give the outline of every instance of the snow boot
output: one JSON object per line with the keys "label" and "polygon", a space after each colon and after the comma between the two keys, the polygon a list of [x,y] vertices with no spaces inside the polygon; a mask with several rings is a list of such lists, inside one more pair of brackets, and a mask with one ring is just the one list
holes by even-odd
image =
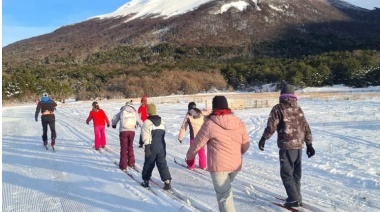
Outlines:
{"label": "snow boot", "polygon": [[284,207],[288,208],[295,207],[300,207],[301,206],[299,201],[294,201],[292,202],[286,202],[284,205]]}
{"label": "snow boot", "polygon": [[164,183],[164,187],[163,188],[164,190],[168,190],[171,189],[171,181],[170,180],[166,180]]}
{"label": "snow boot", "polygon": [[145,187],[145,188],[149,187],[149,181],[145,181],[145,179],[141,184],[141,186]]}

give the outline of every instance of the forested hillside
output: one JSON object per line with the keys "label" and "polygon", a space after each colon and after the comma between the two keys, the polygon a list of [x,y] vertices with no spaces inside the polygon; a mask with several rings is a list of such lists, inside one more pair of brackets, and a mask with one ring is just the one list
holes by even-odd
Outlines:
{"label": "forested hillside", "polygon": [[43,91],[60,100],[70,97],[78,99],[138,97],[144,93],[150,96],[177,94],[190,94],[215,90],[251,90],[267,83],[289,82],[299,87],[341,84],[356,87],[379,85],[380,71],[380,10],[376,9],[372,11],[349,7],[341,7],[338,1],[327,0],[315,1],[310,0],[282,1],[259,1],[254,6],[251,2],[242,12],[234,7],[222,13],[218,12],[223,4],[231,2],[231,0],[209,2],[187,13],[169,18],[156,17],[137,19],[125,22],[130,16],[105,19],[92,19],[76,24],[62,27],[51,33],[11,44],[3,48],[2,81],[2,89],[3,101],[32,101],[39,97]]}

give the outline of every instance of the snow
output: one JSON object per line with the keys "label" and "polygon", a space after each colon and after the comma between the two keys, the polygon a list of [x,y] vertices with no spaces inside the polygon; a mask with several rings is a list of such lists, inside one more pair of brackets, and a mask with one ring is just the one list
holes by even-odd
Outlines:
{"label": "snow", "polygon": [[[130,16],[126,20],[126,22],[137,18],[158,17],[170,18],[171,17],[187,13],[196,9],[200,6],[213,0],[185,0],[181,1],[175,0],[132,0],[127,3],[123,5],[115,11],[111,13],[95,16],[88,19],[98,18],[102,19],[107,18],[112,18]],[[248,1],[238,0],[240,1],[234,1],[222,5],[219,11],[214,14],[221,14],[227,11],[231,8],[235,8],[243,12],[249,5]],[[350,4],[345,1],[336,0],[332,4],[345,8],[350,7],[348,8],[363,9],[361,8]],[[269,3],[270,1],[267,0],[270,8],[276,11],[283,12],[284,10],[273,5]],[[261,9],[258,5],[258,0],[252,0],[256,10],[261,12]],[[359,3],[353,3],[356,5]]]}
{"label": "snow", "polygon": [[168,18],[174,16],[186,13],[195,9],[201,5],[211,1],[212,0],[186,0],[182,1],[174,0],[132,0],[122,6],[114,12],[107,14],[96,16],[91,18],[106,18],[121,17],[133,14],[133,16],[127,20],[129,21],[138,18],[142,18],[150,16],[155,16],[153,17],[162,16]]}
{"label": "snow", "polygon": [[238,2],[233,2],[226,4],[222,5],[221,8],[220,13],[223,13],[229,10],[229,9],[234,7],[235,8],[241,11],[245,10],[249,4],[247,2],[243,1],[236,1]]}
{"label": "snow", "polygon": [[[174,163],[174,158],[184,158],[189,145],[189,132],[181,145],[177,140],[180,125],[187,109],[187,103],[157,104],[157,111],[167,124],[167,161],[173,179],[172,184],[173,190],[184,199],[177,198],[158,187],[164,187],[155,168],[152,179],[159,185],[151,184],[151,190],[140,187],[141,173],[132,172],[133,179],[118,169],[114,163],[119,157],[119,144],[118,129],[106,128],[108,151],[96,152],[93,148],[93,125],[86,125],[85,120],[91,108],[91,101],[78,102],[68,101],[57,106],[56,117],[57,139],[56,152],[43,148],[41,138],[41,122],[34,122],[34,113],[36,105],[4,106],[2,112],[2,211],[180,211],[218,211],[215,193],[209,173],[202,171],[198,172],[190,171]],[[333,87],[335,92],[331,95],[345,95],[347,91],[363,96],[360,98],[306,98],[299,92],[299,103],[305,113],[313,134],[313,145],[316,150],[316,155],[310,159],[303,153],[303,166],[302,187],[303,201],[308,209],[303,211],[380,211],[380,106],[380,87],[374,87],[367,89],[351,89],[341,86],[322,88],[305,88],[309,92],[330,92]],[[233,111],[245,122],[250,138],[251,147],[244,157],[242,170],[238,175],[233,185],[234,200],[237,211],[287,211],[271,203],[280,201],[273,196],[282,197],[286,196],[279,174],[278,150],[275,135],[265,143],[265,151],[259,151],[257,145],[262,134],[271,108],[257,108]],[[110,118],[119,111],[125,100],[102,101],[98,102]],[[136,130],[135,147],[136,166],[141,169],[143,165],[144,153],[142,149],[137,148],[140,131]],[[197,102],[198,107],[202,109],[205,105]]]}

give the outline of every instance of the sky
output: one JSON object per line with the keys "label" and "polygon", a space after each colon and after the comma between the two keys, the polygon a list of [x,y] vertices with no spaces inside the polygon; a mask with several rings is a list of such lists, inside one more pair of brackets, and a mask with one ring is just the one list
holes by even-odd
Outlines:
{"label": "sky", "polygon": [[[57,135],[55,152],[42,146],[40,117],[37,123],[34,119],[35,104],[2,106],[2,212],[23,211],[54,211],[58,212],[71,211],[108,211],[112,212],[125,211],[218,211],[216,199],[211,178],[208,172],[197,168],[191,171],[175,163],[174,159],[182,162],[189,147],[189,134],[188,129],[182,144],[177,141],[180,126],[187,111],[187,103],[184,97],[174,95],[180,101],[171,101],[177,103],[158,103],[164,100],[170,100],[174,96],[147,98],[149,103],[156,102],[158,115],[165,121],[167,128],[165,136],[168,166],[172,177],[172,190],[168,192],[164,191],[157,169],[154,169],[149,191],[140,185],[145,150],[137,148],[140,128],[137,128],[134,144],[137,172],[131,169],[129,177],[113,163],[119,159],[119,129],[106,128],[107,150],[97,151],[93,149],[93,126],[85,123],[93,101],[79,101],[67,100],[65,104],[59,103],[55,112]],[[302,192],[304,208],[302,211],[349,212],[380,211],[380,135],[378,130],[380,125],[380,87],[372,87],[365,89],[355,89],[339,86],[320,88],[306,88],[303,93],[297,91],[298,101],[303,110],[308,121],[313,135],[313,145],[317,153],[309,159],[303,149],[302,170]],[[278,151],[275,134],[266,142],[264,151],[260,151],[257,146],[265,127],[271,107],[232,110],[245,123],[251,145],[243,157],[243,166],[233,183],[233,193],[236,210],[240,212],[263,211],[271,212],[287,211],[272,203],[284,203],[275,197],[285,198],[286,194],[279,173]],[[117,113],[126,100],[99,100],[100,106],[110,118]],[[203,109],[205,104],[197,101],[197,108]],[[327,95],[326,91],[334,92]],[[137,101],[134,106],[139,106]]]}
{"label": "sky", "polygon": [[[57,29],[62,26],[80,22],[92,17],[113,12],[123,5],[129,2],[128,0],[114,0],[110,1],[100,0],[79,0],[75,1],[71,0],[25,0],[21,2],[13,0],[2,0],[2,46],[5,46],[14,42],[36,36],[49,33]],[[348,0],[346,1],[365,8],[372,9],[375,7],[380,7],[380,0]],[[192,0],[201,2],[201,0]]]}

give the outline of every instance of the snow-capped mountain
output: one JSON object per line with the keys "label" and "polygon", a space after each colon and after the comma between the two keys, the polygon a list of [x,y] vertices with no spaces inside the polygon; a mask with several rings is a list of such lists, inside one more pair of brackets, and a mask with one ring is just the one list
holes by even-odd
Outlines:
{"label": "snow-capped mountain", "polygon": [[32,61],[45,61],[47,57],[54,58],[69,57],[78,62],[83,61],[87,55],[102,51],[109,51],[120,46],[145,47],[152,47],[162,43],[167,43],[177,46],[216,46],[229,47],[245,45],[248,49],[255,45],[263,43],[271,48],[262,50],[257,54],[282,54],[272,48],[279,48],[279,44],[285,41],[296,41],[294,47],[303,52],[302,44],[322,37],[321,51],[332,50],[337,46],[325,43],[325,39],[336,40],[349,40],[347,44],[366,46],[376,44],[380,36],[380,25],[378,21],[379,11],[371,11],[356,7],[341,0],[183,0],[131,0],[112,13],[100,15],[79,23],[62,27],[51,33],[17,42],[3,48],[3,61],[11,62]]}

